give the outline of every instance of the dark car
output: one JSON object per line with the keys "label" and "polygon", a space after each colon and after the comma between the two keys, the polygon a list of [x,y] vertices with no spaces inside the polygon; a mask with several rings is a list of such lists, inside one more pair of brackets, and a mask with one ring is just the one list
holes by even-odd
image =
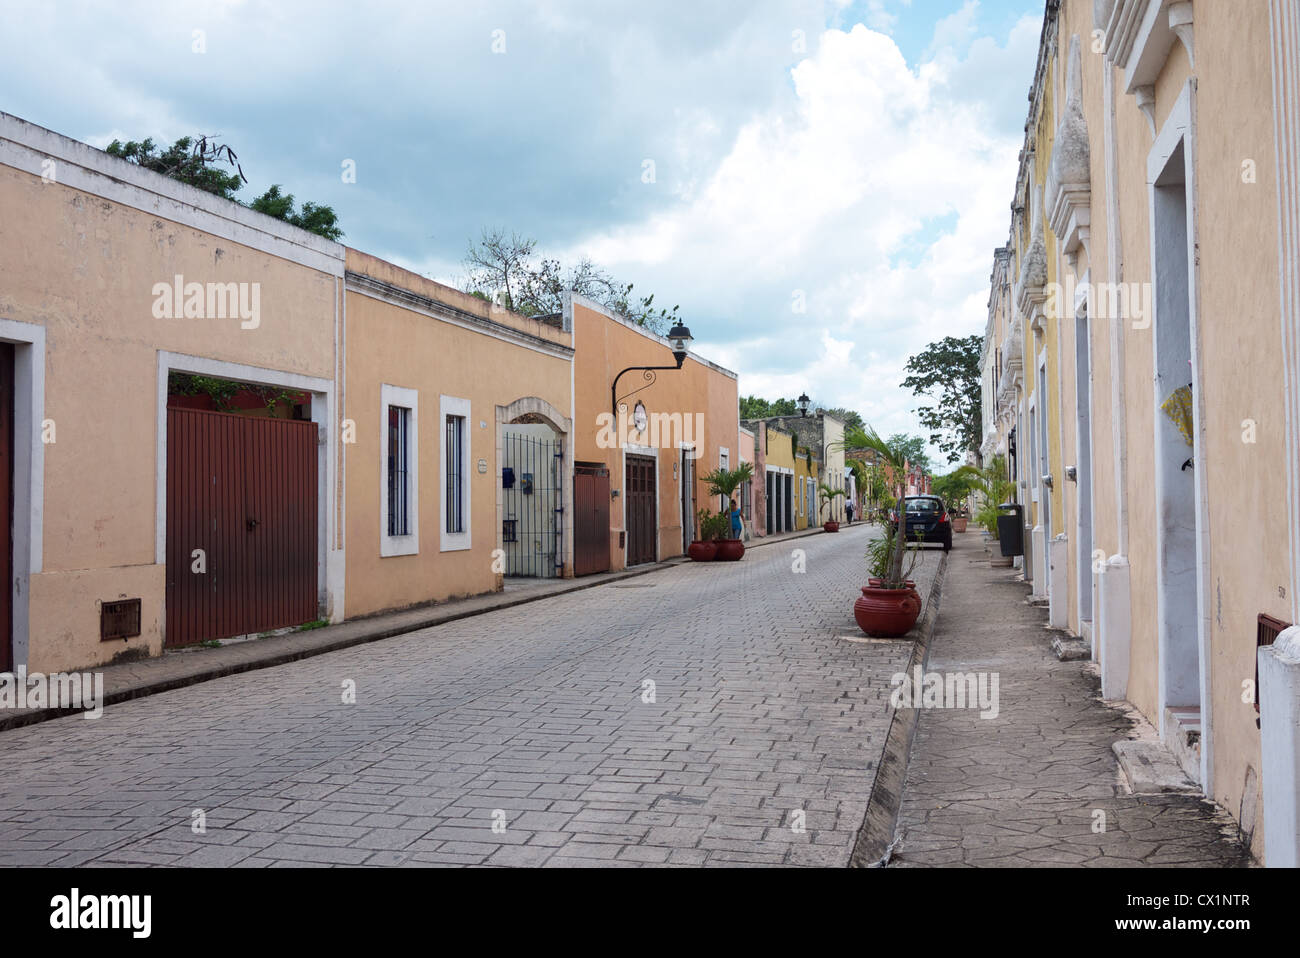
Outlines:
{"label": "dark car", "polygon": [[[906,535],[909,542],[915,541],[919,538],[922,542],[942,544],[946,552],[952,549],[952,526],[943,500],[936,496],[915,496],[904,498],[906,518]],[[896,511],[891,511],[890,518],[891,528],[896,528],[898,519]]]}

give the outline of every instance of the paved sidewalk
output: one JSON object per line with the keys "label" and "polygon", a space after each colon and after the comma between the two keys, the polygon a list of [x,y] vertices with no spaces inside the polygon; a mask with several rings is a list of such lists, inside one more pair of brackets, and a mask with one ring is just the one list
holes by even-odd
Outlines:
{"label": "paved sidewalk", "polygon": [[1027,589],[1010,570],[990,569],[979,536],[956,536],[928,661],[929,672],[995,672],[999,674],[999,716],[982,720],[979,710],[921,709],[908,769],[891,866],[1176,866],[1243,867],[1252,861],[1238,842],[1223,837],[1233,832],[1230,819],[1213,805],[1194,795],[1131,795],[1124,784],[1110,745],[1135,736],[1136,724],[1124,711],[1101,703],[1097,678],[1085,662],[1060,662],[1051,650],[1045,610],[1026,605]]}
{"label": "paved sidewalk", "polygon": [[[446,623],[668,569],[689,559],[679,557],[660,563],[580,578],[507,580],[505,590],[397,612],[356,619],[320,628],[244,641],[228,641],[219,647],[198,647],[167,651],[162,656],[88,670],[104,674],[104,705],[110,705],[235,674],[270,667],[389,638]],[[66,711],[48,708],[0,710],[0,732],[68,715]],[[753,540],[745,545],[748,550],[808,536],[826,534],[819,528]]]}

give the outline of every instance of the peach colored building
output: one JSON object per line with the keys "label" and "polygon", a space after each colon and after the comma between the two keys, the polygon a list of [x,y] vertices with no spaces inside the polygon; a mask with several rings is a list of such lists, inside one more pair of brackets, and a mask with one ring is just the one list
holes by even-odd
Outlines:
{"label": "peach colored building", "polygon": [[[347,249],[346,376],[341,403],[345,420],[355,424],[354,440],[345,444],[348,616],[355,616],[500,589],[506,574],[572,576],[572,535],[565,522],[572,497],[571,413],[572,333],[545,322],[520,316],[356,250]],[[508,455],[522,449],[536,450],[517,470]],[[547,561],[523,565],[521,543]],[[530,508],[545,499],[545,509]]]}
{"label": "peach colored building", "polygon": [[[344,247],[6,114],[0,114],[0,448],[0,477],[12,499],[12,533],[0,552],[9,584],[0,604],[0,671],[13,666],[51,673],[161,653],[170,621],[173,638],[203,620],[217,629],[249,631],[344,614],[339,471],[335,380],[342,356]],[[223,378],[294,397],[294,420],[168,409],[176,377]]]}
{"label": "peach colored building", "polygon": [[651,382],[640,371],[628,372],[619,380],[617,413],[611,392],[616,376],[629,367],[675,365],[669,341],[577,294],[567,299],[562,323],[572,331],[575,352],[573,398],[574,456],[579,469],[608,472],[610,504],[609,513],[608,568],[614,570],[682,555],[695,534],[695,512],[705,507],[717,512],[723,504],[710,500],[699,477],[721,466],[733,469],[740,462],[737,374],[690,353],[681,368],[656,371]]}

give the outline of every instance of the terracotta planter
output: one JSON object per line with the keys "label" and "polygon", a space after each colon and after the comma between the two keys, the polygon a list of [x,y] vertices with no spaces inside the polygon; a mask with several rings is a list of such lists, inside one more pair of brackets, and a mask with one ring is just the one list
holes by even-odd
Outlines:
{"label": "terracotta planter", "polygon": [[839,523],[835,521],[826,521],[823,526],[825,532],[839,532]]}
{"label": "terracotta planter", "polygon": [[721,540],[716,543],[716,561],[739,561],[743,556],[745,552],[745,548],[742,541],[737,539],[731,540]]}
{"label": "terracotta planter", "polygon": [[879,638],[902,638],[912,629],[921,612],[921,600],[914,587],[901,589],[885,589],[870,585],[861,589],[863,595],[854,603],[854,616],[857,623],[867,636]]}
{"label": "terracotta planter", "polygon": [[691,543],[688,549],[688,555],[693,561],[700,562],[709,562],[715,560],[717,549],[717,543],[710,541],[697,541]]}
{"label": "terracotta planter", "polygon": [[968,523],[968,518],[964,517],[957,517],[952,520],[952,525],[954,533],[964,533],[967,531]]}

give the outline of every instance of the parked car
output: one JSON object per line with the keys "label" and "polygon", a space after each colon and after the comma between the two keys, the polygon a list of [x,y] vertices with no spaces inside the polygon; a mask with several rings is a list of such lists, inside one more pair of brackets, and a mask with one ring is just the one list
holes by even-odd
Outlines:
{"label": "parked car", "polygon": [[[914,496],[903,499],[906,516],[906,536],[909,541],[915,541],[919,537],[922,542],[942,544],[945,551],[951,551],[952,545],[953,529],[947,509],[942,499],[936,496]],[[891,530],[897,527],[898,515],[896,510],[890,510],[890,524]]]}

